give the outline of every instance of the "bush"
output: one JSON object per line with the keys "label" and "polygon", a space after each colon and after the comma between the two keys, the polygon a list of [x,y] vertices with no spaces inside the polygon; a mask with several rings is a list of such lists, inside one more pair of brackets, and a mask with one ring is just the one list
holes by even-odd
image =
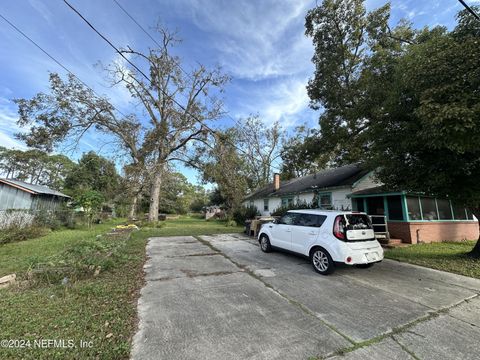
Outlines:
{"label": "bush", "polygon": [[246,220],[253,219],[257,216],[261,215],[255,206],[243,206],[240,208],[236,209],[233,213],[233,218],[237,224],[244,224]]}
{"label": "bush", "polygon": [[230,220],[226,222],[226,227],[235,227],[237,226],[237,222],[233,220]]}
{"label": "bush", "polygon": [[2,229],[0,232],[0,244],[4,244],[18,241],[22,241],[43,236],[47,235],[51,230],[47,228],[33,225],[31,225],[24,227],[12,226],[7,229]]}
{"label": "bush", "polygon": [[300,201],[295,203],[288,206],[281,206],[274,210],[271,214],[273,216],[281,216],[285,215],[286,212],[290,210],[303,209],[313,209],[318,208],[316,204],[310,203],[305,202],[307,201]]}

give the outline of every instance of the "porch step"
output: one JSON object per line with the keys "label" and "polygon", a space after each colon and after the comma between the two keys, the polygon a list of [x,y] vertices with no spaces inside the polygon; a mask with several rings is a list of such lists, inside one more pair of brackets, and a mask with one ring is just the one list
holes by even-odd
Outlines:
{"label": "porch step", "polygon": [[390,238],[392,239],[378,239],[382,247],[389,249],[399,247],[405,247],[411,245],[409,244],[403,243],[403,240],[401,239],[396,239]]}

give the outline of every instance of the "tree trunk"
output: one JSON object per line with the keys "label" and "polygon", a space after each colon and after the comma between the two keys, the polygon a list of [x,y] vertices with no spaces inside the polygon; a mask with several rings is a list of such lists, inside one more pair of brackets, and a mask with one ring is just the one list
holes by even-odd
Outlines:
{"label": "tree trunk", "polygon": [[[479,238],[476,243],[476,244],[472,250],[466,255],[468,255],[474,258],[480,259],[480,234],[479,234]],[[479,221],[478,223],[479,225],[479,231],[480,233],[480,209],[472,209],[472,212]]]}
{"label": "tree trunk", "polygon": [[150,195],[150,202],[148,220],[151,221],[158,221],[159,203],[159,199],[163,173],[161,168],[157,167],[153,178]]}
{"label": "tree trunk", "polygon": [[134,195],[130,209],[128,217],[130,219],[132,219],[136,217],[137,208],[138,200],[139,195],[137,194],[135,195]]}

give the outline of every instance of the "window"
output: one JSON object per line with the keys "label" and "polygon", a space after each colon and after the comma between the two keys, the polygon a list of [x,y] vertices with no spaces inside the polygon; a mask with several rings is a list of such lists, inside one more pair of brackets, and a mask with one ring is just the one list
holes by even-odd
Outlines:
{"label": "window", "polygon": [[440,221],[441,220],[451,220],[453,219],[450,205],[450,201],[445,199],[437,199],[437,204],[439,216]]}
{"label": "window", "polygon": [[347,230],[360,230],[371,229],[373,228],[370,219],[367,215],[359,214],[347,214],[345,216],[347,220],[348,224],[347,226]]}
{"label": "window", "polygon": [[435,199],[433,198],[429,198],[423,197],[420,199],[421,203],[423,218],[423,220],[438,220],[437,207],[436,209]]}
{"label": "window", "polygon": [[282,207],[289,207],[293,205],[294,201],[293,197],[285,197],[281,199],[281,201]]}
{"label": "window", "polygon": [[324,193],[318,195],[319,207],[321,209],[329,210],[333,209],[332,202],[332,198],[331,193]]}
{"label": "window", "polygon": [[264,199],[264,211],[268,211],[269,209],[269,199]]}
{"label": "window", "polygon": [[395,195],[397,196],[388,196],[387,198],[388,214],[388,219],[391,220],[404,220],[403,210],[402,203],[402,199],[400,195]]}
{"label": "window", "polygon": [[467,220],[467,215],[463,206],[460,206],[453,204],[454,218],[456,220]]}
{"label": "window", "polygon": [[422,219],[421,214],[419,201],[418,197],[407,197],[408,216],[410,220],[420,220]]}
{"label": "window", "polygon": [[315,227],[321,227],[321,226],[324,222],[326,218],[326,216],[325,215],[305,214],[297,214],[294,225],[300,226]]}
{"label": "window", "polygon": [[295,222],[297,215],[298,214],[292,213],[288,213],[279,219],[278,224],[293,225]]}
{"label": "window", "polygon": [[251,200],[249,202],[249,207],[253,207],[254,206],[254,202],[255,201]]}

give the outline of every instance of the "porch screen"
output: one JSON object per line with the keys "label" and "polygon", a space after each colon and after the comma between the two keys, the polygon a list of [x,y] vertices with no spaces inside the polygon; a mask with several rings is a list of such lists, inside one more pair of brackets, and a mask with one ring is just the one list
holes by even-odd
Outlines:
{"label": "porch screen", "polygon": [[452,211],[450,206],[450,202],[449,200],[441,199],[437,199],[437,204],[439,215],[439,219],[442,220],[450,220],[453,218],[452,215]]}
{"label": "porch screen", "polygon": [[435,200],[434,198],[430,198],[424,197],[426,198],[421,197],[421,203],[423,216],[423,220],[438,220],[438,216],[436,207]]}
{"label": "porch screen", "polygon": [[387,196],[388,216],[389,220],[404,220],[402,204],[402,200],[400,195],[396,195],[398,196]]}
{"label": "porch screen", "polygon": [[420,220],[422,219],[421,214],[419,201],[418,197],[407,197],[408,214],[409,220]]}

